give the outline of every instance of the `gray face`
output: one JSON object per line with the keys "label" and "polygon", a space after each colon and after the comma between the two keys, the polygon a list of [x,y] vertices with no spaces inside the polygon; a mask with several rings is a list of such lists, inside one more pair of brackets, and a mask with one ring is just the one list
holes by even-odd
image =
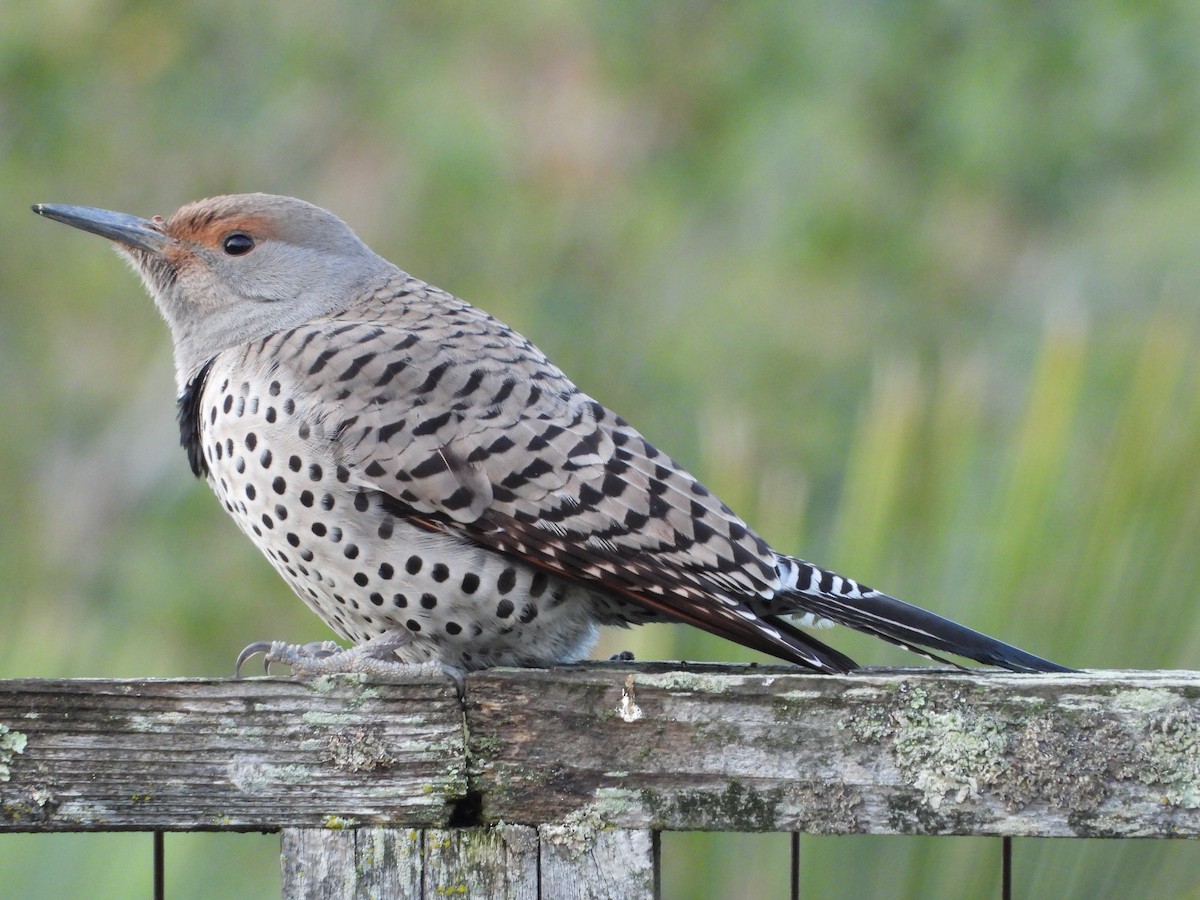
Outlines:
{"label": "gray face", "polygon": [[39,214],[110,239],[139,273],[172,330],[178,379],[181,387],[210,358],[220,351],[344,308],[367,286],[398,271],[370,250],[339,218],[324,210],[296,199],[263,194],[226,195],[188,204],[168,218],[142,219],[122,213],[84,207],[38,204],[33,209]]}

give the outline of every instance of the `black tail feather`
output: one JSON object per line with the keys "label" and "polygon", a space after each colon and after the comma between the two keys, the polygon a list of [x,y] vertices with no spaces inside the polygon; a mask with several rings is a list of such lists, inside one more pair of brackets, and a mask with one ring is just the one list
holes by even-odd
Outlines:
{"label": "black tail feather", "polygon": [[1016,672],[1071,672],[1075,670],[1044,659],[935,614],[878,592],[863,588],[845,596],[822,592],[797,590],[789,595],[800,609],[877,637],[941,662],[947,662],[929,652],[936,650],[972,659]]}
{"label": "black tail feather", "polygon": [[[832,674],[846,674],[861,668],[854,660],[837,650],[825,644],[806,632],[777,617],[766,617],[764,620],[779,633],[784,652],[795,647],[802,647],[807,651],[810,658],[792,655],[789,657],[776,648],[767,648],[766,651],[772,655],[781,656],[799,664],[804,665],[817,671]],[[810,657],[814,657],[823,665],[814,665]]]}

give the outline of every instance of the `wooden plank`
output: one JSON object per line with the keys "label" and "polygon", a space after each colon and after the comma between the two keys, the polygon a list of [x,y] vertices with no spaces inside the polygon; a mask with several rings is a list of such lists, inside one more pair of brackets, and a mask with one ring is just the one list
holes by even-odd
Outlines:
{"label": "wooden plank", "polygon": [[353,676],[301,683],[288,679],[0,681],[0,830],[36,831],[157,829],[168,830],[271,830],[290,825],[342,826],[381,823],[416,825],[445,824],[466,789],[462,708],[452,685],[446,680],[370,685]]}
{"label": "wooden plank", "polygon": [[371,827],[345,829],[285,828],[281,837],[282,895],[285,900],[363,900],[385,897],[403,900],[439,897],[475,897],[493,900],[553,900],[570,896],[601,900],[652,900],[658,896],[658,842],[651,832],[601,828],[595,822],[577,820],[536,828],[515,825],[429,830]]}
{"label": "wooden plank", "polygon": [[505,824],[489,828],[430,829],[425,832],[424,875],[424,898],[448,897],[487,898],[497,900],[536,900],[544,894],[539,894],[539,854],[537,830],[531,827]]}
{"label": "wooden plank", "polygon": [[656,833],[645,830],[611,829],[577,818],[565,823],[538,826],[541,847],[541,867],[540,898],[587,897],[596,900],[654,900],[660,896],[659,863],[659,844]]}
{"label": "wooden plank", "polygon": [[298,828],[283,828],[281,840],[282,897],[286,900],[377,900],[382,897],[403,900],[418,900],[422,899],[423,832],[414,828],[364,827],[342,829]]}
{"label": "wooden plank", "polygon": [[483,797],[482,819],[535,824],[585,816],[621,828],[846,833],[982,834],[1101,837],[1200,836],[1200,674],[1189,672],[1113,672],[1038,676],[920,670],[863,673],[842,677],[799,674],[795,669],[611,664],[567,671],[490,671],[471,678],[467,696],[468,726],[473,757],[472,787]]}
{"label": "wooden plank", "polygon": [[0,830],[235,830],[390,825],[425,828],[589,822],[599,831],[693,829],[827,833],[1003,834],[1041,836],[1200,837],[1200,672],[1120,672],[1032,676],[916,670],[815,677],[784,667],[600,664],[548,670],[494,670],[469,676],[464,707],[446,680],[367,684],[353,677],[300,682],[285,679],[133,681],[0,681]]}

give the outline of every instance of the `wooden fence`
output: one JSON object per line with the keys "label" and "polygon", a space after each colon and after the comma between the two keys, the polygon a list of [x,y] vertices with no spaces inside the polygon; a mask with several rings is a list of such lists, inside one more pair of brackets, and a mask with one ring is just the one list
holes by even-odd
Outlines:
{"label": "wooden fence", "polygon": [[806,675],[787,667],[606,663],[541,670],[493,670],[469,676],[462,700],[449,680],[379,681],[346,676],[304,682],[283,678],[147,680],[0,681],[0,831],[281,831],[283,893],[287,897],[654,897],[658,891],[658,833],[663,830],[1109,837],[1196,837],[1200,832],[1200,672],[1121,672],[1028,676],[931,670],[875,670],[844,677]]}

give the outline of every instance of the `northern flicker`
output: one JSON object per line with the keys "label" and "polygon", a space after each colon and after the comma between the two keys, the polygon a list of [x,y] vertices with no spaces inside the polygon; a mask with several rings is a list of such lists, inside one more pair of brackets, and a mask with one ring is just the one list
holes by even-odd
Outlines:
{"label": "northern flicker", "polygon": [[304,602],[352,647],[258,643],[242,654],[258,651],[303,673],[439,664],[467,671],[497,665],[534,666],[579,660],[589,652],[600,626],[680,621],[819,672],[846,673],[856,663],[796,626],[840,623],[932,657],[950,653],[1019,672],[1066,671],[1063,667],[774,549],[688,472],[619,417],[583,392],[529,341],[485,312],[402,271],[370,250],[338,217],[301,200],[262,194],[219,196],[186,205],[164,221],[75,206],[35,205],[38,214],[111,239],[139,273],[170,327],[174,343],[181,439],[194,473],[206,479],[226,509]]}

